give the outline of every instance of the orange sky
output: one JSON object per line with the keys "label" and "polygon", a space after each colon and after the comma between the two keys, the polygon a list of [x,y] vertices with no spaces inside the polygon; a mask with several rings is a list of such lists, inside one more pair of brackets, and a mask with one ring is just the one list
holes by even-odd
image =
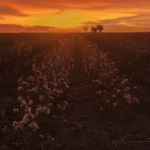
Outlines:
{"label": "orange sky", "polygon": [[52,0],[0,0],[0,32],[26,32],[26,31],[30,32],[35,31],[39,32],[56,31],[81,31],[82,27],[87,26],[89,27],[96,24],[103,24],[106,32],[115,32],[150,31],[150,0]]}

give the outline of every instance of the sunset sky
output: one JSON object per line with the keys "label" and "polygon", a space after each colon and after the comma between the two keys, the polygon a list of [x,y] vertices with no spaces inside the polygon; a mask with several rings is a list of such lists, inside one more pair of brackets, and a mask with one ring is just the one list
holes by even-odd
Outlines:
{"label": "sunset sky", "polygon": [[129,32],[150,31],[150,0],[52,0],[0,0],[0,32],[11,32],[38,31],[44,32],[49,31],[51,32],[55,31],[59,32],[62,31],[81,31],[82,27],[86,26],[89,27],[98,24],[104,25],[105,31],[108,32]]}

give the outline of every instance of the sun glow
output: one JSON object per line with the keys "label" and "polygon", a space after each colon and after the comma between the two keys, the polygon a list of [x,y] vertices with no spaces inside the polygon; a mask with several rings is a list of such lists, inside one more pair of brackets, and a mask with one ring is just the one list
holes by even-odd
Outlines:
{"label": "sun glow", "polygon": [[73,28],[80,25],[85,22],[92,21],[102,20],[109,19],[114,19],[127,16],[132,16],[135,14],[129,13],[122,13],[112,12],[106,11],[108,12],[87,11],[77,10],[79,11],[74,10],[64,11],[60,11],[52,10],[50,11],[44,11],[38,14],[38,13],[33,14],[35,15],[24,17],[26,18],[18,17],[14,17],[10,16],[5,19],[3,23],[7,23],[6,24],[11,22],[13,24],[29,25],[30,26],[34,25],[53,26],[59,28]]}

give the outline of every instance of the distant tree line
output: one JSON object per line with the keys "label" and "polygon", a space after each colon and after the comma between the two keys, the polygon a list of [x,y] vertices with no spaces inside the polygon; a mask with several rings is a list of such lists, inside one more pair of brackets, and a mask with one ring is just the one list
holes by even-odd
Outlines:
{"label": "distant tree line", "polygon": [[90,29],[89,28],[87,27],[83,27],[84,32],[88,32],[90,30],[90,33],[91,32],[102,32],[104,29],[103,25],[98,25],[90,27]]}

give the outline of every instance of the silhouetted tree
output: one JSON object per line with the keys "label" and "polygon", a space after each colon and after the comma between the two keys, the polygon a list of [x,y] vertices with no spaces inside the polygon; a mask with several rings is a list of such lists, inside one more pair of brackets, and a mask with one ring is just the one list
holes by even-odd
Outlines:
{"label": "silhouetted tree", "polygon": [[97,28],[92,26],[91,28],[91,32],[97,32]]}
{"label": "silhouetted tree", "polygon": [[105,29],[104,28],[102,25],[98,25],[96,26],[98,31],[101,32]]}
{"label": "silhouetted tree", "polygon": [[96,31],[102,32],[104,29],[105,28],[101,25],[95,25],[97,26],[92,26],[91,28],[91,32],[98,32]]}

